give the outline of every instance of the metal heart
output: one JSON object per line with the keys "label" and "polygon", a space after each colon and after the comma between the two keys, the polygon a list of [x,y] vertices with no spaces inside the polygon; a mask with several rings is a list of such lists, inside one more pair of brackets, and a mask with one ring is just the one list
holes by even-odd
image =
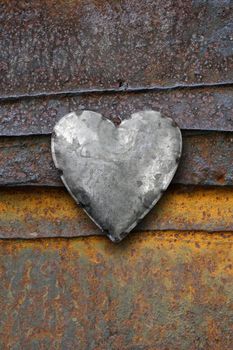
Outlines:
{"label": "metal heart", "polygon": [[101,114],[91,111],[83,111],[79,113],[71,113],[65,116],[56,124],[52,138],[52,154],[55,165],[62,173],[61,177],[66,187],[75,200],[80,204],[91,218],[109,237],[112,241],[117,242],[123,239],[150,210],[154,206],[168,186],[176,171],[181,154],[182,142],[180,130],[172,120],[161,116],[159,112],[153,111],[143,111],[132,114],[131,118],[123,121],[117,128],[111,121],[103,118]]}

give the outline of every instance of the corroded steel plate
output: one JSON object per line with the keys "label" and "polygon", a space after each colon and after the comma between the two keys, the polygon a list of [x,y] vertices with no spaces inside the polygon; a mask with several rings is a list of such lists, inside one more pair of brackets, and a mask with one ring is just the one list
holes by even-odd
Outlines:
{"label": "corroded steel plate", "polygon": [[[84,236],[103,235],[103,233],[85,213],[80,206],[77,205],[65,189],[61,188],[26,187],[7,187],[1,188],[0,197],[0,239],[18,238],[23,239],[33,239],[47,237],[75,237]],[[145,231],[166,230],[198,230],[210,232],[223,231],[233,231],[233,187],[217,187],[209,186],[205,187],[195,186],[188,186],[172,185],[166,192],[156,205],[135,229],[137,232],[141,232],[141,237],[145,236]]]}
{"label": "corroded steel plate", "polygon": [[134,89],[157,87],[183,86],[228,83],[233,82],[232,24],[233,4],[231,0],[214,0],[210,1],[192,0],[174,1],[154,0],[123,0],[119,1],[99,0],[82,0],[62,1],[52,0],[12,1],[2,0],[0,4],[1,22],[0,49],[0,96],[15,96],[67,91]]}
{"label": "corroded steel plate", "polygon": [[178,124],[181,129],[196,130],[206,130],[233,131],[233,87],[214,87],[177,89],[160,91],[132,92],[102,93],[77,94],[44,96],[33,98],[6,100],[0,101],[0,136],[13,136],[37,134],[49,134],[53,131],[54,126],[63,116],[71,111],[80,110],[90,110],[97,111],[115,123],[120,116],[121,120],[127,119],[131,114],[143,109],[148,109],[159,110],[165,117],[170,117]]}
{"label": "corroded steel plate", "polygon": [[71,113],[62,118],[55,127],[52,139],[52,153],[55,165],[62,173],[61,177],[69,192],[84,209],[93,220],[109,237],[113,241],[119,241],[125,237],[150,210],[157,202],[170,183],[176,171],[181,153],[182,142],[181,133],[177,125],[169,118],[162,117],[159,112],[151,111],[144,111],[133,114],[130,119],[124,121],[117,127],[110,121],[103,118],[101,114],[89,110],[77,113]]}
{"label": "corroded steel plate", "polygon": [[103,237],[94,237],[74,239],[43,239],[34,241],[14,240],[0,241],[1,307],[0,348],[16,350],[166,350],[232,350],[233,338],[232,326],[233,312],[233,234],[216,233],[209,235],[205,232],[157,232],[133,235],[118,245],[114,245]]}

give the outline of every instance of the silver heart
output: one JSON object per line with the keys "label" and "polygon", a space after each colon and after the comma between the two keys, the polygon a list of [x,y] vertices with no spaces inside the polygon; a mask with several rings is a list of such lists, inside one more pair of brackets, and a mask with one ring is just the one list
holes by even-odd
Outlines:
{"label": "silver heart", "polygon": [[176,171],[181,154],[182,142],[180,130],[172,120],[161,116],[159,112],[149,110],[133,113],[130,119],[124,121],[117,127],[110,121],[103,118],[101,114],[91,111],[83,111],[79,113],[71,113],[63,117],[55,126],[51,144],[53,158],[55,165],[62,173],[61,177],[66,187],[75,200],[79,203],[91,218],[109,237],[112,241],[117,242],[123,239],[150,210],[154,206],[168,186]]}

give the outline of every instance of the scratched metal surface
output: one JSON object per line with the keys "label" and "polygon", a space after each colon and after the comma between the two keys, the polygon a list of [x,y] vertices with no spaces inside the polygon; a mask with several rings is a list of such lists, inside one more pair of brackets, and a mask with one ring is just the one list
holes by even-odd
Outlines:
{"label": "scratched metal surface", "polygon": [[63,240],[57,239],[30,241],[26,242],[13,240],[0,242],[1,295],[3,299],[1,310],[0,349],[89,350],[163,350],[167,349],[178,350],[232,350],[233,338],[232,326],[233,316],[233,244],[232,235],[224,233],[209,234],[200,232],[165,232],[147,233],[143,236],[136,234],[119,245],[114,245],[102,237]]}
{"label": "scratched metal surface", "polygon": [[212,130],[233,131],[233,89],[230,87],[210,87],[208,88],[180,89],[161,91],[129,93],[125,92],[115,93],[88,94],[63,96],[52,96],[32,98],[27,98],[16,100],[0,101],[0,136],[28,135],[33,134],[48,134],[52,132],[54,126],[59,119],[70,112],[86,109],[95,111],[116,122],[119,117],[123,119],[129,118],[132,113],[139,110],[148,109],[159,110],[163,115],[174,119],[181,129],[193,129]]}
{"label": "scratched metal surface", "polygon": [[232,28],[233,0],[222,1],[178,0],[173,1],[155,0],[123,0],[119,1],[95,0],[74,0],[70,1],[54,0],[15,1],[1,0],[0,4],[1,22],[0,51],[0,97],[56,92],[110,89],[117,90],[124,88],[132,89],[146,87],[167,87],[179,85],[201,85],[233,83]]}
{"label": "scratched metal surface", "polygon": [[[75,202],[70,196],[65,189],[43,188],[1,188],[0,193],[0,238],[23,238],[25,239],[47,237],[68,237],[98,235],[102,235],[102,233],[98,228]],[[212,232],[217,230],[224,231],[233,231],[233,187],[190,187],[173,185],[166,192],[162,198],[136,229],[143,235],[149,230],[204,230],[208,232]]]}
{"label": "scratched metal surface", "polygon": [[[232,133],[220,133],[216,132],[206,133],[197,133],[183,132],[183,150],[179,168],[172,183],[190,184],[213,185],[225,186],[223,185],[233,185],[233,138]],[[55,168],[52,159],[50,145],[50,136],[30,136],[26,137],[4,137],[0,138],[0,186],[16,185],[62,186],[59,174]]]}

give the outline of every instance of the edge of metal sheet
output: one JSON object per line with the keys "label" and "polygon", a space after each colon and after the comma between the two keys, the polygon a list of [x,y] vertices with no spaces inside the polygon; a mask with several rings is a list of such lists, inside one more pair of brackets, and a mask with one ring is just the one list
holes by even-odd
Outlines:
{"label": "edge of metal sheet", "polygon": [[210,87],[206,88],[186,89],[180,89],[160,91],[148,91],[132,92],[77,94],[65,94],[61,96],[54,95],[50,96],[28,97],[22,99],[10,100],[0,100],[0,136],[14,136],[38,134],[50,134],[54,126],[59,119],[70,112],[84,109],[97,111],[102,114],[107,118],[116,123],[119,118],[122,120],[129,118],[132,113],[139,110],[148,109],[158,110],[165,116],[170,117],[178,124],[181,129],[233,131],[233,87]]}

